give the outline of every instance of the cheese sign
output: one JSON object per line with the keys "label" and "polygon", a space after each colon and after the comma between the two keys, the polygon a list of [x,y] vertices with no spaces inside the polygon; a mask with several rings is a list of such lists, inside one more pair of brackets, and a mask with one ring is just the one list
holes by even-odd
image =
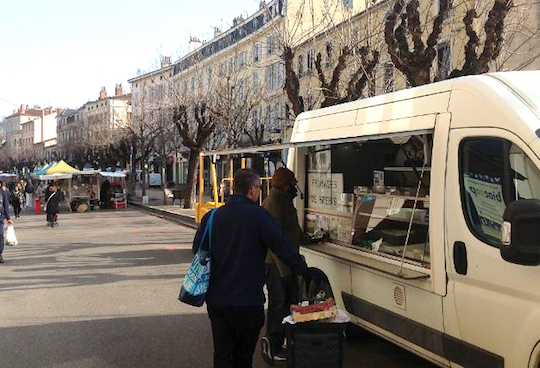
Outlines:
{"label": "cheese sign", "polygon": [[343,192],[343,173],[308,173],[308,208],[318,209],[337,210],[340,205],[341,195]]}

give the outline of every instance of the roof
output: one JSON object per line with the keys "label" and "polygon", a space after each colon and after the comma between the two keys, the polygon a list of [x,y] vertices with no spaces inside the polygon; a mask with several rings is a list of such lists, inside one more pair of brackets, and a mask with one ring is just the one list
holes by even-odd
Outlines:
{"label": "roof", "polygon": [[77,109],[69,109],[69,108],[65,110],[59,115],[63,116],[67,116],[76,114],[80,111]]}
{"label": "roof", "polygon": [[8,118],[10,118],[18,116],[32,116],[41,117],[42,115],[42,111],[44,111],[40,109],[36,109],[30,108],[32,109],[25,110],[25,112],[17,112],[7,117]]}
{"label": "roof", "polygon": [[[535,131],[540,129],[540,97],[537,86],[540,81],[540,71],[516,71],[475,75],[452,79],[329,107],[302,113],[296,119],[291,140],[294,146],[301,146],[319,144],[327,144],[331,141],[342,140],[358,140],[358,137],[372,137],[377,135],[402,134],[413,131],[432,130],[436,123],[434,116],[452,111],[452,126],[456,128],[468,126],[474,114],[479,115],[475,121],[478,126],[490,126],[490,120],[481,117],[487,113],[494,114],[504,114],[513,127],[507,126],[523,139],[537,139]],[[526,119],[524,114],[536,112],[536,118]],[[527,102],[530,109],[523,109],[523,102]],[[530,101],[526,101],[527,91],[531,97]]]}

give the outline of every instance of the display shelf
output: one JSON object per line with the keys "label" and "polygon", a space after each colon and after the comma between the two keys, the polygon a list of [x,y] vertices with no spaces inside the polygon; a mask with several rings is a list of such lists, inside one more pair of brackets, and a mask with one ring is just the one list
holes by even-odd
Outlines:
{"label": "display shelf", "polygon": [[393,259],[398,255],[393,255],[380,252],[369,252],[365,250],[356,248],[352,246],[344,246],[326,242],[315,245],[301,246],[306,251],[326,254],[330,256],[338,258],[356,265],[364,266],[402,279],[420,279],[429,278],[431,274],[430,268],[417,265],[417,262],[412,261],[416,265],[410,264],[408,260],[404,264],[398,259]]}
{"label": "display shelf", "polygon": [[[384,167],[384,171],[403,172],[414,172],[414,169],[411,167]],[[416,170],[419,171],[430,171],[431,169],[431,167],[427,167],[423,168],[421,167],[417,167]]]}
{"label": "display shelf", "polygon": [[336,217],[340,217],[350,219],[354,218],[353,217],[353,212],[345,212],[329,210],[318,209],[306,208],[306,213],[308,214],[323,215]]}
{"label": "display shelf", "polygon": [[413,200],[417,199],[419,201],[428,202],[429,204],[430,197],[428,196],[417,197],[409,195],[389,194],[384,193],[368,192],[358,192],[354,194],[357,196],[370,195],[382,198],[396,198],[408,200]]}
{"label": "display shelf", "polygon": [[[356,215],[360,215],[380,220],[389,220],[398,222],[409,223],[410,219],[405,218],[401,218],[393,215],[380,215],[369,213],[361,212],[357,212]],[[413,224],[421,225],[424,226],[428,226],[430,222],[422,220],[414,219],[412,220]]]}

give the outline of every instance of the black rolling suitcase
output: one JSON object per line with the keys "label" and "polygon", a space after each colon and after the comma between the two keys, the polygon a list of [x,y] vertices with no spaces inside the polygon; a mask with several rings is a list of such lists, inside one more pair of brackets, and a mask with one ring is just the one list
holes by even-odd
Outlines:
{"label": "black rolling suitcase", "polygon": [[344,335],[347,323],[331,323],[315,321],[295,324],[287,324],[286,328],[287,344],[287,368],[343,368],[343,357]]}

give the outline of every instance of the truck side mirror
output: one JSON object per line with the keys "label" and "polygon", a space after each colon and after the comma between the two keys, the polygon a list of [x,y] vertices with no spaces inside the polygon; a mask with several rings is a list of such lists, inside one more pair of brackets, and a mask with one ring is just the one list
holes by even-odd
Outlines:
{"label": "truck side mirror", "polygon": [[500,250],[502,258],[509,262],[521,265],[540,265],[540,201],[536,199],[525,199],[512,202],[506,207],[503,217],[502,237],[501,241]]}

